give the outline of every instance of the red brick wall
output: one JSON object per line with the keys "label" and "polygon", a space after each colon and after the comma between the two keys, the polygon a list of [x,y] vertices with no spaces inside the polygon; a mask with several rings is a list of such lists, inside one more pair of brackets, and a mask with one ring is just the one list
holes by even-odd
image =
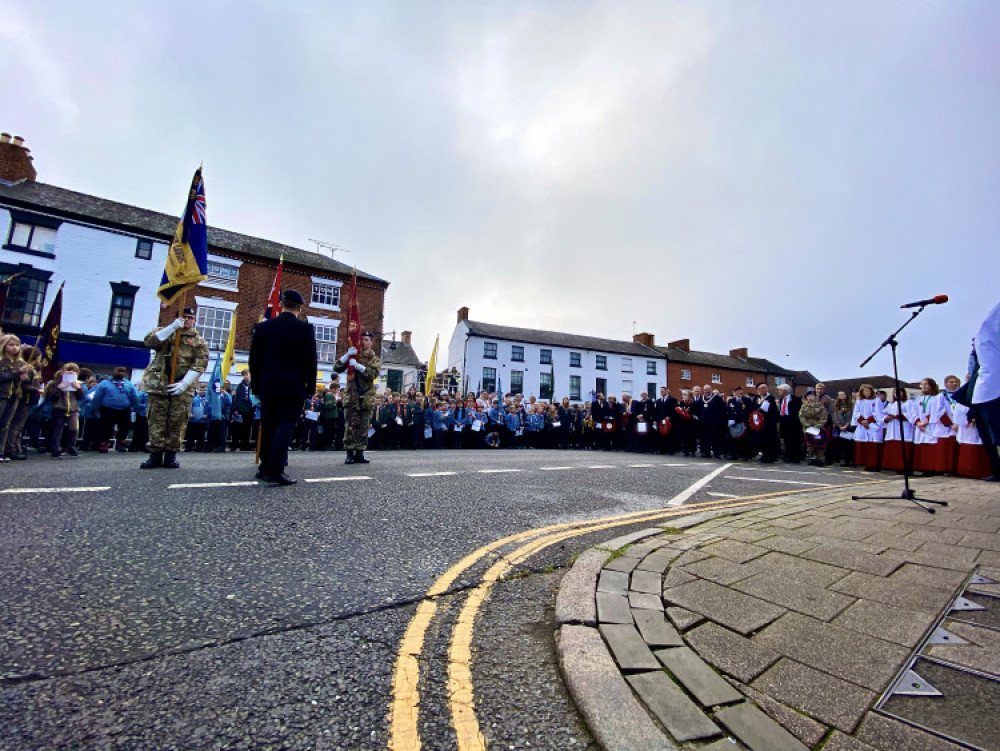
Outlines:
{"label": "red brick wall", "polygon": [[[234,253],[211,250],[213,255],[243,261],[239,271],[238,292],[200,286],[187,296],[193,306],[195,296],[219,298],[238,302],[235,349],[248,351],[253,328],[263,314],[277,268],[277,262]],[[311,269],[285,263],[283,270],[282,290],[297,289],[307,302],[302,314],[344,320],[347,315],[347,302],[350,277],[319,269]],[[372,330],[376,335],[375,349],[379,352],[384,315],[385,289],[377,283],[358,279],[358,297],[362,330]],[[309,305],[312,287],[312,276],[319,276],[345,282],[341,292],[340,312],[314,308]],[[347,350],[347,323],[338,328],[337,356]],[[160,325],[165,325],[176,316],[176,305],[167,310],[161,310]]]}
{"label": "red brick wall", "polygon": [[[682,363],[669,360],[667,369],[668,385],[673,396],[679,397],[681,390],[688,390],[696,386],[702,386],[709,384],[728,396],[737,385],[747,389],[747,378],[752,377],[755,384],[763,379],[763,373],[751,371],[744,371],[716,368],[706,366]],[[689,369],[691,373],[691,380],[681,380],[681,369]],[[720,373],[722,381],[721,385],[712,382],[712,373]]]}

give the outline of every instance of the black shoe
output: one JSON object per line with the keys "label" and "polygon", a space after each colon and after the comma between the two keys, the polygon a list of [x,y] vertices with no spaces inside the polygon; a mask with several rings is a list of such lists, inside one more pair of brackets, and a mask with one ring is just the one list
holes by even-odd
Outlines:
{"label": "black shoe", "polygon": [[348,450],[345,460],[345,464],[349,465],[355,463],[354,452]]}
{"label": "black shoe", "polygon": [[370,463],[371,462],[364,457],[364,451],[355,451],[354,462],[364,464]]}
{"label": "black shoe", "polygon": [[140,465],[140,468],[145,469],[159,468],[163,466],[163,451],[153,451],[147,460]]}
{"label": "black shoe", "polygon": [[258,470],[255,475],[255,479],[262,481],[267,482],[271,481],[271,476],[262,471]]}
{"label": "black shoe", "polygon": [[297,480],[290,477],[282,471],[280,474],[269,476],[266,481],[270,483],[281,486],[289,486],[297,484]]}
{"label": "black shoe", "polygon": [[73,458],[77,458],[79,455],[76,449],[70,448],[64,453],[69,456]]}
{"label": "black shoe", "polygon": [[162,466],[163,468],[174,469],[179,468],[180,466],[176,459],[176,452],[172,451],[167,451],[164,455]]}

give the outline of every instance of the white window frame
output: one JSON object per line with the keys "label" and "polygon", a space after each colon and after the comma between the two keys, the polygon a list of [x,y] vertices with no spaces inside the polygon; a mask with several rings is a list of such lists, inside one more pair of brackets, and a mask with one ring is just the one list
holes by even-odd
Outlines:
{"label": "white window frame", "polygon": [[629,379],[623,379],[622,384],[622,395],[627,395],[631,396],[634,389],[633,380]]}
{"label": "white window frame", "polygon": [[633,373],[633,367],[632,358],[624,356],[621,359],[621,372],[626,373]]}
{"label": "white window frame", "polygon": [[199,286],[229,291],[239,292],[239,270],[243,263],[242,261],[219,256],[207,255],[207,262],[235,268],[236,272],[235,280],[231,282],[223,277],[208,275],[206,279],[200,282]]}
{"label": "white window frame", "polygon": [[714,384],[722,384],[722,378],[721,373],[712,372],[711,377],[711,382]]}
{"label": "white window frame", "polygon": [[582,397],[582,380],[580,375],[570,375],[570,386],[569,388],[570,392],[569,397],[573,400],[580,400]]}
{"label": "white window frame", "polygon": [[[196,296],[197,314],[196,328],[208,344],[210,351],[224,351],[227,343],[232,322],[233,313],[237,307],[237,303],[218,298],[208,298]],[[220,318],[225,320],[225,328],[207,325],[208,311],[213,311],[213,318]],[[215,339],[215,332],[221,332],[221,339],[216,347],[213,343]],[[215,317],[215,313],[222,314]]]}
{"label": "white window frame", "polygon": [[[332,329],[334,337],[332,341],[324,339],[316,338],[317,353],[317,362],[329,364],[334,362],[336,358],[336,350],[339,337],[339,326],[341,321],[338,319],[316,316],[307,316],[307,321],[315,327],[324,327],[324,329]],[[332,349],[329,353],[331,359],[325,359],[322,350],[327,345],[332,345]]]}
{"label": "white window frame", "polygon": [[680,372],[680,376],[681,380],[686,381],[691,381],[692,377],[691,370],[687,368],[682,368]]}
{"label": "white window frame", "polygon": [[[311,276],[312,288],[310,292],[310,298],[309,307],[316,309],[340,312],[341,308],[340,303],[342,296],[341,289],[343,285],[342,281],[321,277]],[[316,286],[325,286],[338,289],[338,293],[337,297],[338,301],[337,305],[315,301]]]}
{"label": "white window frame", "polygon": [[657,361],[653,360],[646,360],[646,375],[658,375]]}
{"label": "white window frame", "polygon": [[775,376],[775,385],[776,387],[784,385],[787,383],[787,378],[780,376]]}
{"label": "white window frame", "polygon": [[[56,241],[58,236],[58,229],[46,226],[29,221],[21,221],[12,218],[9,233],[9,245],[12,249],[23,248],[41,253],[55,254]],[[19,227],[26,229],[26,236],[18,232]],[[50,236],[46,233],[51,233],[51,243],[44,242]],[[36,237],[36,232],[41,238],[40,242]],[[22,236],[24,241],[20,241]]]}
{"label": "white window frame", "polygon": [[756,384],[755,385],[755,380],[752,376],[748,376],[746,379],[746,386],[749,388],[754,388]]}

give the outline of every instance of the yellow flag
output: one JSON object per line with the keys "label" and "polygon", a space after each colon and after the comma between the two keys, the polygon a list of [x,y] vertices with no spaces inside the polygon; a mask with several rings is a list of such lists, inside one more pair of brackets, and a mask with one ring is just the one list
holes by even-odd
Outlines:
{"label": "yellow flag", "polygon": [[231,321],[231,325],[226,348],[223,355],[221,371],[221,376],[223,380],[227,380],[234,361],[234,354],[236,325],[237,315],[234,309]]}
{"label": "yellow flag", "polygon": [[436,364],[439,341],[439,336],[436,336],[434,347],[429,361],[427,375],[425,382],[424,394],[429,396],[432,392],[434,380],[436,375]]}

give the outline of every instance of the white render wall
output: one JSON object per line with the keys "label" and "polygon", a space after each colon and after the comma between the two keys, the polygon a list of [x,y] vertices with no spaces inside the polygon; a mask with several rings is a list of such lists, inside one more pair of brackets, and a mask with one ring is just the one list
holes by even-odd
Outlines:
{"label": "white render wall", "polygon": [[[43,321],[62,282],[66,281],[63,302],[62,329],[68,333],[106,336],[112,297],[110,282],[125,282],[138,287],[130,331],[130,339],[139,340],[157,325],[161,305],[156,293],[165,264],[167,244],[154,241],[151,260],[135,258],[137,242],[141,235],[129,235],[63,221],[57,230],[55,260],[0,248],[0,261],[11,264],[27,264],[35,268],[53,272],[47,289],[42,315]],[[0,208],[0,244],[6,243],[12,218],[6,208]]]}
{"label": "white render wall", "polygon": [[[511,391],[510,374],[512,370],[524,371],[523,392],[525,396],[540,396],[540,373],[547,373],[554,367],[555,376],[554,397],[557,401],[570,396],[570,375],[581,376],[580,401],[589,401],[598,377],[607,380],[607,393],[620,397],[625,392],[628,380],[633,384],[630,392],[636,399],[649,383],[655,383],[657,390],[666,384],[666,357],[631,356],[632,373],[622,372],[623,359],[629,359],[628,355],[577,348],[569,348],[481,337],[477,335],[466,337],[469,329],[464,321],[457,325],[449,345],[448,368],[456,367],[463,376],[462,387],[466,390],[478,390],[484,366],[496,369],[504,393]],[[497,344],[497,359],[487,359],[483,357],[485,341]],[[511,352],[514,345],[524,347],[524,362],[511,361]],[[540,349],[552,349],[552,366],[540,363]],[[570,352],[580,352],[581,367],[570,367]],[[607,359],[607,370],[597,370],[596,355],[605,355]],[[657,375],[646,375],[647,361],[656,361]]]}

